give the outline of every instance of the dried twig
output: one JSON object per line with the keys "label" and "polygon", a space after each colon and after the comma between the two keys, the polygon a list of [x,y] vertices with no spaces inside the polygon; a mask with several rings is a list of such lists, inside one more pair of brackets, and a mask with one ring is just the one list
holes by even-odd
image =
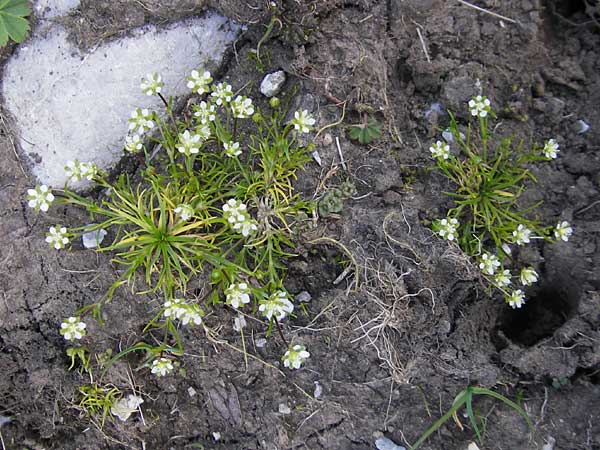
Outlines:
{"label": "dried twig", "polygon": [[512,23],[519,23],[515,20],[507,17],[493,12],[480,7],[470,3],[464,0],[455,0],[462,4],[466,6],[470,7],[476,10],[490,15],[495,17],[506,21]]}

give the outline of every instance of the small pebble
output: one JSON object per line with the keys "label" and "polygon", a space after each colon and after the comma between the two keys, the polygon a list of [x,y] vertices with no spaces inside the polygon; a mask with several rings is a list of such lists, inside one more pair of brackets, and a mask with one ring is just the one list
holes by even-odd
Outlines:
{"label": "small pebble", "polygon": [[323,389],[319,382],[315,380],[314,384],[315,384],[314,396],[317,400],[318,399],[322,396]]}
{"label": "small pebble", "polygon": [[467,450],[480,450],[476,443],[472,442],[468,444]]}
{"label": "small pebble", "polygon": [[187,390],[188,394],[190,397],[194,397],[197,393],[197,392],[194,388],[190,386]]}
{"label": "small pebble", "polygon": [[279,413],[284,414],[291,414],[291,410],[289,406],[287,404],[281,403],[280,403],[278,407],[278,409]]}
{"label": "small pebble", "polygon": [[375,442],[375,446],[376,446],[378,450],[406,450],[406,448],[401,446],[399,446],[389,439],[385,437],[379,437]]}
{"label": "small pebble", "polygon": [[221,438],[222,437],[220,432],[213,432],[212,434],[215,441],[219,441]]}
{"label": "small pebble", "polygon": [[589,130],[590,126],[583,120],[578,120],[578,128],[579,128],[578,132],[579,134],[583,134],[587,132]]}
{"label": "small pebble", "polygon": [[331,134],[329,133],[325,133],[323,136],[322,141],[322,145],[325,146],[330,146],[333,142],[333,138]]}
{"label": "small pebble", "polygon": [[295,298],[297,302],[302,303],[309,303],[312,299],[312,297],[310,293],[306,291],[302,291]]}
{"label": "small pebble", "polygon": [[[450,144],[454,142],[454,137],[451,131],[447,129],[442,132],[442,136],[445,141]],[[465,135],[461,132],[460,131],[460,136],[461,140],[465,140]]]}
{"label": "small pebble", "polygon": [[267,342],[265,338],[259,338],[255,340],[255,343],[258,348],[262,348],[266,345],[266,341]]}
{"label": "small pebble", "polygon": [[444,114],[444,111],[441,104],[439,103],[433,103],[424,113],[425,118],[428,119],[434,113],[435,113],[439,115]]}
{"label": "small pebble", "polygon": [[[104,238],[107,234],[107,231],[103,229],[99,229],[88,232],[82,234],[82,242],[84,247],[89,249],[98,247],[102,242]],[[96,224],[87,224],[88,227],[95,225]]]}
{"label": "small pebble", "polygon": [[267,97],[272,97],[276,95],[281,89],[286,80],[286,76],[284,70],[279,70],[272,73],[267,74],[263,79],[260,85],[260,92]]}
{"label": "small pebble", "polygon": [[319,152],[316,150],[312,152],[311,155],[315,161],[316,161],[319,166],[322,166],[322,161]]}
{"label": "small pebble", "polygon": [[236,332],[240,332],[241,330],[247,326],[247,322],[242,314],[238,314],[238,317],[234,318],[234,321],[233,328]]}
{"label": "small pebble", "polygon": [[7,416],[1,415],[0,416],[0,427],[2,427],[2,426],[10,423],[11,422],[11,418]]}
{"label": "small pebble", "polygon": [[552,436],[548,436],[546,440],[546,444],[542,447],[542,450],[554,450],[554,448],[556,441]]}

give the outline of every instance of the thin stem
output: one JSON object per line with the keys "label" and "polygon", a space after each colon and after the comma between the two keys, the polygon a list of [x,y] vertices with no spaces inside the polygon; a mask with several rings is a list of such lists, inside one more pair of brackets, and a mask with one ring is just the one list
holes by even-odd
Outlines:
{"label": "thin stem", "polygon": [[287,348],[289,348],[289,344],[287,340],[285,338],[280,325],[279,322],[275,316],[273,316],[274,322],[279,333],[281,339]]}
{"label": "thin stem", "polygon": [[157,94],[165,106],[168,114],[175,128],[174,128],[177,133],[178,130],[177,123],[172,113],[172,111],[169,103],[161,93],[157,93]]}

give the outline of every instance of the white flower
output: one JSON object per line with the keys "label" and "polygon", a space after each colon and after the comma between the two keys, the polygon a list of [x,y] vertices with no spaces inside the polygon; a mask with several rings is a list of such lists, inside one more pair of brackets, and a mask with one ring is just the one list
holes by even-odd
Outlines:
{"label": "white flower", "polygon": [[291,121],[291,124],[293,124],[295,130],[304,133],[309,133],[312,129],[313,125],[317,122],[307,110],[299,110],[294,113],[294,117]]}
{"label": "white flower", "polygon": [[40,210],[44,212],[48,211],[49,205],[53,202],[55,198],[48,186],[44,185],[38,185],[33,189],[28,189],[28,206],[35,209],[36,211]]}
{"label": "white flower", "polygon": [[96,164],[91,162],[89,163],[81,163],[81,174],[82,178],[85,178],[90,181],[98,174],[98,168]]}
{"label": "white flower", "polygon": [[230,102],[232,98],[233,94],[231,85],[222,83],[219,83],[215,86],[213,86],[213,91],[211,94],[212,97],[214,97],[215,103],[220,106]]}
{"label": "white flower", "polygon": [[207,125],[203,125],[196,128],[196,134],[200,137],[202,141],[204,141],[208,140],[211,136],[211,130],[209,126]]}
{"label": "white flower", "polygon": [[226,303],[236,309],[237,309],[250,302],[249,288],[247,284],[243,282],[231,284],[225,291],[226,299]]}
{"label": "white flower", "polygon": [[200,325],[202,322],[203,313],[199,306],[194,304],[185,304],[183,312],[179,318],[184,326],[189,324],[190,322],[196,325]]}
{"label": "white flower", "polygon": [[156,73],[152,74],[148,73],[145,79],[143,79],[140,85],[142,92],[150,96],[152,95],[156,95],[161,92],[162,87],[164,84],[160,75]]}
{"label": "white flower", "polygon": [[69,239],[67,236],[67,228],[59,225],[55,225],[57,226],[50,227],[49,231],[46,235],[45,241],[58,250],[62,249],[69,243]]}
{"label": "white flower", "polygon": [[490,100],[485,97],[478,95],[470,100],[468,103],[469,108],[472,116],[478,116],[482,118],[486,117],[491,110],[490,105]]}
{"label": "white flower", "polygon": [[521,308],[522,305],[525,304],[525,297],[522,291],[520,290],[521,289],[513,291],[509,296],[507,296],[505,300],[512,308]]}
{"label": "white flower", "polygon": [[543,150],[542,150],[545,157],[549,159],[556,159],[560,151],[559,149],[559,145],[556,141],[555,139],[549,139],[547,142],[546,140]]}
{"label": "white flower", "polygon": [[126,421],[138,408],[144,402],[142,398],[132,394],[129,394],[126,398],[122,398],[112,406],[110,411],[113,415],[117,417],[122,421]]}
{"label": "white flower", "polygon": [[494,275],[496,268],[500,266],[501,264],[497,257],[497,256],[488,253],[484,253],[481,258],[480,262],[479,267],[483,272],[489,275]]}
{"label": "white flower", "polygon": [[182,306],[185,300],[176,298],[165,302],[164,305],[164,311],[163,313],[165,317],[170,318],[176,318],[182,314],[183,310]]}
{"label": "white flower", "polygon": [[190,77],[186,78],[188,79],[187,87],[197,94],[201,95],[207,92],[209,85],[213,80],[209,71],[203,71],[201,74],[198,70],[193,70]]}
{"label": "white flower", "polygon": [[568,221],[562,221],[557,224],[555,228],[554,233],[556,239],[560,239],[566,242],[568,241],[573,232],[573,230]]}
{"label": "white flower", "polygon": [[225,152],[228,157],[235,157],[239,156],[242,152],[239,142],[236,142],[231,141],[227,142],[224,142],[223,145]]}
{"label": "white flower", "polygon": [[271,294],[268,299],[263,300],[259,306],[259,311],[262,312],[265,317],[270,320],[274,317],[279,321],[285,318],[288,314],[292,313],[294,308],[293,303],[289,300],[287,292],[279,290]]}
{"label": "white flower", "polygon": [[182,134],[179,134],[179,145],[177,148],[179,152],[189,156],[190,155],[199,153],[201,142],[200,144],[201,136],[198,134],[191,135],[189,131],[185,130]]}
{"label": "white flower", "polygon": [[73,180],[76,181],[80,181],[82,178],[81,164],[77,159],[73,161],[67,161],[66,165],[64,169],[67,174],[68,178]]}
{"label": "white flower", "polygon": [[252,99],[242,96],[237,96],[231,104],[232,113],[235,118],[242,118],[240,119],[251,117],[254,112],[254,108],[252,104]]}
{"label": "white flower", "polygon": [[245,237],[249,236],[253,232],[258,230],[258,227],[256,221],[252,220],[249,215],[246,215],[243,221],[239,221],[233,224],[232,228],[241,233]]}
{"label": "white flower", "polygon": [[152,366],[151,373],[156,375],[160,377],[165,376],[169,374],[173,371],[174,367],[171,360],[163,357],[163,358],[156,359],[152,362]]}
{"label": "white flower", "polygon": [[238,314],[238,315],[234,320],[233,328],[236,332],[240,332],[241,330],[247,326],[247,322],[242,314]]}
{"label": "white flower", "polygon": [[199,326],[202,322],[202,311],[198,305],[186,303],[183,299],[173,299],[164,303],[164,310],[163,315],[168,318],[179,319],[183,326],[187,325],[191,322]]}
{"label": "white flower", "polygon": [[449,145],[438,140],[436,143],[429,148],[433,158],[440,159],[440,158],[446,160],[450,157],[450,149]]}
{"label": "white flower", "polygon": [[516,230],[513,231],[514,242],[518,245],[523,245],[529,243],[530,243],[530,239],[531,231],[523,225],[519,224]]}
{"label": "white flower", "polygon": [[125,139],[125,143],[124,148],[127,152],[133,153],[137,153],[141,151],[143,147],[141,139],[139,135],[137,134],[133,134],[135,135],[127,135]]}
{"label": "white flower", "polygon": [[180,204],[172,211],[179,216],[181,220],[186,221],[190,219],[194,214],[194,210],[190,205],[186,204]]}
{"label": "white flower", "polygon": [[494,280],[495,284],[500,288],[506,287],[507,286],[511,284],[511,275],[509,269],[505,269],[500,271],[495,275]]}
{"label": "white flower", "polygon": [[528,286],[538,281],[538,275],[536,271],[531,267],[526,267],[521,270],[520,277],[521,284]]}
{"label": "white flower", "polygon": [[79,317],[69,317],[61,323],[60,330],[60,334],[63,335],[64,339],[72,342],[77,339],[78,340],[86,335],[86,324],[81,321]]}
{"label": "white flower", "polygon": [[238,222],[242,222],[246,219],[247,215],[247,208],[245,204],[235,199],[229,199],[222,207],[224,218],[232,225]]}
{"label": "white flower", "polygon": [[448,239],[446,240],[452,241],[455,239],[457,230],[459,223],[456,218],[450,218],[449,220],[445,218],[439,221],[439,226],[438,235],[443,238]]}
{"label": "white flower", "polygon": [[216,116],[216,106],[212,104],[208,104],[204,101],[201,101],[197,107],[194,115],[198,120],[201,124],[206,124],[215,120]]}
{"label": "white flower", "polygon": [[140,135],[144,134],[147,131],[154,128],[155,124],[152,119],[153,113],[149,112],[148,109],[144,109],[136,108],[131,115],[129,119],[129,130]]}
{"label": "white flower", "polygon": [[294,345],[286,351],[283,357],[284,366],[288,368],[299,369],[304,361],[310,357],[310,354],[303,345]]}

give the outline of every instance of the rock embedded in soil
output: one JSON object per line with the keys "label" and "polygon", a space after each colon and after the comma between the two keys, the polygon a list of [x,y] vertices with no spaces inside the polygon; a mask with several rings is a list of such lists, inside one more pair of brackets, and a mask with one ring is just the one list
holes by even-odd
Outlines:
{"label": "rock embedded in soil", "polygon": [[33,9],[36,15],[44,19],[49,19],[67,14],[71,10],[76,8],[80,5],[80,0],[38,0],[34,2]]}
{"label": "rock embedded in soil", "polygon": [[399,446],[389,439],[385,437],[381,437],[376,440],[375,444],[377,449],[380,450],[406,450],[406,448],[401,446]]}
{"label": "rock embedded in soil", "polygon": [[267,97],[272,97],[278,94],[286,80],[286,76],[284,70],[278,70],[278,71],[267,74],[263,79],[260,85],[260,92]]}
{"label": "rock embedded in soil", "polygon": [[130,36],[110,42],[83,53],[67,40],[68,31],[58,25],[52,26],[47,34],[34,34],[32,38],[17,48],[17,53],[5,64],[2,89],[6,109],[13,116],[21,150],[29,158],[33,173],[42,183],[61,188],[67,180],[64,167],[67,160],[94,162],[103,169],[111,169],[123,156],[123,143],[128,130],[128,118],[135,107],[148,108],[160,112],[164,110],[158,97],[144,95],[139,88],[141,79],[148,73],[158,72],[164,80],[163,94],[180,96],[188,94],[186,78],[193,69],[207,67],[214,70],[222,60],[226,48],[237,37],[240,27],[235,23],[217,14],[208,13],[204,16],[173,23],[163,29],[147,26],[133,30]]}

